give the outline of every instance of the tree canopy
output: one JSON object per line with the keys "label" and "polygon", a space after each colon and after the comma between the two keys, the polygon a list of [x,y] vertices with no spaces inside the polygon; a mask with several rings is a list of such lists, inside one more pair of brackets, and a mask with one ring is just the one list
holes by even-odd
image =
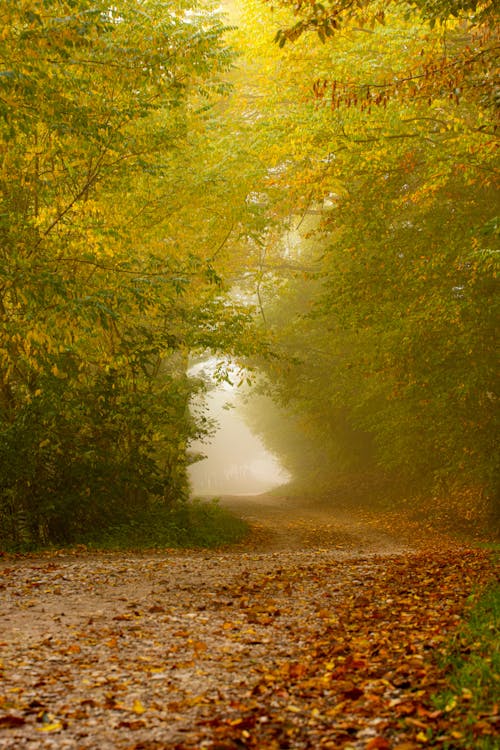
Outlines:
{"label": "tree canopy", "polygon": [[[0,462],[2,474],[0,513],[6,538],[69,542],[88,527],[131,514],[148,503],[174,503],[188,495],[186,468],[190,441],[209,428],[188,406],[200,384],[188,376],[189,355],[210,351],[256,366],[267,379],[266,390],[289,414],[256,422],[290,468],[325,486],[339,473],[383,474],[399,486],[429,492],[457,486],[493,497],[498,467],[495,462],[495,292],[498,243],[497,192],[498,16],[494,2],[435,0],[292,2],[228,4],[229,21],[210,3],[180,0],[168,7],[158,0],[124,1],[116,8],[105,1],[33,0],[14,3],[0,0],[4,24],[0,39],[0,253]],[[291,419],[296,440],[286,440],[287,431],[281,419]]]}
{"label": "tree canopy", "polygon": [[[248,324],[249,312],[225,296],[216,252],[236,217],[222,206],[227,185],[223,169],[214,174],[216,155],[208,137],[207,111],[226,91],[225,77],[233,58],[224,40],[225,25],[211,7],[182,1],[167,12],[162,2],[122,2],[118,11],[105,2],[1,2],[4,29],[0,42],[0,134],[2,139],[1,208],[0,320],[2,513],[6,524],[25,536],[64,541],[72,538],[77,530],[127,512],[150,496],[172,501],[186,495],[186,451],[188,439],[204,428],[189,414],[188,401],[196,385],[187,378],[186,363],[191,349],[238,350],[252,347],[242,334]],[[19,518],[29,518],[25,531],[19,532]]]}
{"label": "tree canopy", "polygon": [[[498,249],[498,173],[496,125],[498,113],[494,72],[497,51],[496,10],[491,3],[383,3],[371,3],[275,3],[294,12],[295,24],[287,23],[287,13],[277,16],[279,47],[295,50],[297,68],[290,74],[287,96],[303,97],[304,85],[309,88],[308,119],[297,127],[290,116],[289,128],[302,134],[301,184],[289,180],[297,158],[273,179],[286,190],[292,209],[287,225],[303,272],[280,278],[267,300],[266,317],[282,350],[282,363],[269,363],[267,389],[295,417],[287,430],[278,414],[273,427],[268,408],[259,423],[270,444],[283,454],[289,468],[328,491],[339,475],[369,479],[382,474],[401,495],[418,492],[445,494],[464,492],[469,507],[471,486],[486,493],[495,508],[498,470],[494,446],[498,433],[495,384],[496,273]],[[300,451],[294,436],[302,429],[307,449]],[[318,32],[322,44],[305,34],[311,30]],[[290,240],[282,252],[290,255]]]}

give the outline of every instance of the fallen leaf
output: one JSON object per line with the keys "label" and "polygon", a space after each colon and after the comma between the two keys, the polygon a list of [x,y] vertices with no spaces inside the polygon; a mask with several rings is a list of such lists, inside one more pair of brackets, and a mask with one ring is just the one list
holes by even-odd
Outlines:
{"label": "fallen leaf", "polygon": [[391,750],[391,746],[389,742],[385,738],[379,737],[375,737],[368,741],[366,746],[366,750]]}
{"label": "fallen leaf", "polygon": [[12,728],[24,725],[26,722],[25,718],[15,715],[5,715],[0,717],[0,728]]}
{"label": "fallen leaf", "polygon": [[132,710],[135,714],[142,715],[147,710],[144,706],[140,700],[136,699],[133,703]]}
{"label": "fallen leaf", "polygon": [[37,731],[51,733],[58,732],[63,729],[63,725],[61,721],[57,721],[50,723],[45,723],[37,727]]}
{"label": "fallen leaf", "polygon": [[345,699],[352,700],[356,700],[360,698],[364,693],[363,689],[357,687],[353,687],[353,688],[347,690],[342,693],[342,695]]}

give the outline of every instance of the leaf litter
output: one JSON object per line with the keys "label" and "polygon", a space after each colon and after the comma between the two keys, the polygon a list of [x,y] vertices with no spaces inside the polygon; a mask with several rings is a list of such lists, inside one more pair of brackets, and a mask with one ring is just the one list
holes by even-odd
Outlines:
{"label": "leaf litter", "polygon": [[[153,551],[145,553],[92,553],[85,550],[3,558],[0,563],[0,594],[2,598],[2,628],[0,634],[0,749],[45,748],[151,750],[236,749],[415,750],[427,747],[452,747],[462,734],[455,707],[468,696],[460,696],[438,711],[431,698],[446,682],[437,657],[460,620],[470,594],[495,575],[487,552],[461,547],[444,538],[430,537],[413,547],[352,518],[338,518],[304,509],[240,500],[239,509],[251,517],[253,533],[248,541],[226,551]],[[493,735],[499,728],[497,707],[490,714],[477,717],[476,735]]]}

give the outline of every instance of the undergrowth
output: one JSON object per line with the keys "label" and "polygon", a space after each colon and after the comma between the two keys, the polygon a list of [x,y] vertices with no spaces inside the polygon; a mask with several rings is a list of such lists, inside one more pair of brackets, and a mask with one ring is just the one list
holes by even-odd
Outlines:
{"label": "undergrowth", "polygon": [[152,507],[122,523],[118,523],[92,535],[90,539],[82,540],[88,547],[105,549],[190,548],[212,548],[240,541],[248,533],[248,525],[242,520],[220,506],[216,499],[209,502],[193,500],[168,509],[161,506]]}
{"label": "undergrowth", "polygon": [[[159,504],[153,504],[137,512],[103,523],[101,527],[77,536],[70,544],[96,550],[126,550],[163,548],[213,548],[241,541],[248,534],[249,527],[244,521],[220,506],[215,498],[210,501],[193,500],[180,503],[171,507]],[[3,551],[22,553],[52,549],[53,546],[31,544],[11,546],[6,545]]]}
{"label": "undergrowth", "polygon": [[[443,746],[443,750],[458,748],[481,750],[497,750],[499,737],[490,735],[488,727],[492,723],[483,721],[486,717],[499,716],[500,666],[500,586],[497,580],[479,594],[471,599],[471,606],[466,619],[450,641],[443,657],[441,666],[447,670],[447,689],[435,697],[436,707],[448,713],[452,712],[460,725],[460,731],[455,734],[451,743]],[[500,546],[496,544],[498,557]]]}

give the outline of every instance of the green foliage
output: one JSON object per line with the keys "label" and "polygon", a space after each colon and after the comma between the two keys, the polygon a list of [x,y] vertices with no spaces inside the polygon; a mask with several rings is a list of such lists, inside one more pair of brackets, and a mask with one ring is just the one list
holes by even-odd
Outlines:
{"label": "green foliage", "polygon": [[480,717],[492,713],[495,709],[498,693],[498,685],[500,677],[500,651],[499,646],[500,624],[500,588],[498,584],[492,584],[474,600],[465,622],[451,640],[443,658],[442,665],[448,670],[447,682],[448,688],[435,698],[437,707],[460,715],[460,723],[463,728],[463,737],[453,740],[453,748],[472,747],[482,750],[493,750],[497,745],[496,737],[482,735]]}
{"label": "green foliage", "polygon": [[194,431],[187,413],[186,401],[190,394],[189,381],[166,382],[161,390],[156,386],[133,391],[116,375],[111,374],[80,389],[52,390],[46,385],[40,395],[19,409],[14,420],[5,426],[0,439],[0,462],[2,466],[3,494],[2,521],[11,527],[13,540],[19,544],[53,542],[57,544],[70,544],[83,532],[139,509],[148,497],[156,497],[169,504],[186,495],[185,459],[181,436]]}
{"label": "green foliage", "polygon": [[[201,385],[185,376],[190,350],[252,351],[248,306],[227,299],[220,272],[223,260],[221,236],[232,219],[212,218],[213,208],[228,191],[213,179],[213,150],[204,129],[210,109],[228,88],[221,76],[228,71],[232,56],[223,39],[226,28],[209,4],[179,1],[168,13],[158,0],[121,2],[118,16],[104,1],[75,3],[64,0],[12,3],[0,0],[3,28],[0,38],[0,138],[4,157],[0,171],[0,520],[13,544],[69,543],[94,526],[136,512],[149,497],[168,506],[187,497],[186,447],[205,430],[189,415],[189,399]],[[202,164],[197,153],[205,137],[206,157]],[[212,257],[217,245],[221,259]]]}
{"label": "green foliage", "polygon": [[[248,524],[220,506],[216,500],[210,502],[184,501],[169,505],[144,496],[135,506],[118,503],[112,486],[104,496],[94,503],[92,519],[87,518],[79,527],[72,514],[68,516],[67,497],[63,495],[60,508],[50,515],[50,510],[41,516],[43,522],[52,519],[61,525],[42,539],[32,532],[33,516],[27,518],[30,528],[24,528],[18,516],[10,529],[5,523],[0,534],[0,549],[12,552],[25,552],[62,546],[84,545],[90,549],[148,549],[217,547],[241,541],[248,532]],[[78,516],[78,505],[74,503],[72,512]],[[148,487],[146,483],[140,485],[143,492]],[[89,471],[95,472],[95,467],[89,467]],[[64,526],[69,523],[70,531]],[[110,507],[106,506],[109,499]]]}
{"label": "green foliage", "polygon": [[310,32],[317,34],[320,41],[324,43],[342,30],[354,24],[373,28],[376,23],[384,24],[388,13],[399,8],[409,16],[417,12],[434,27],[436,22],[445,23],[450,20],[461,18],[494,22],[496,7],[494,0],[433,0],[390,0],[382,3],[378,0],[326,0],[322,3],[299,0],[277,0],[276,4],[289,9],[295,18],[294,23],[278,30],[275,40],[281,48],[288,42],[295,42],[303,33]]}
{"label": "green foliage", "polygon": [[211,548],[236,543],[242,540],[248,532],[248,525],[242,520],[221,507],[216,500],[204,502],[194,500],[175,504],[169,508],[162,504],[150,504],[120,521],[117,516],[110,520],[108,525],[96,531],[84,534],[81,541],[96,549],[141,549],[164,548]]}
{"label": "green foliage", "polygon": [[[211,4],[181,0],[167,9],[161,0],[123,1],[117,14],[104,1],[75,3],[68,0],[0,1],[4,26],[0,35],[0,361],[0,519],[13,544],[69,543],[100,522],[136,514],[147,500],[171,506],[187,496],[186,453],[189,442],[205,432],[204,424],[189,413],[189,398],[202,386],[185,376],[189,354],[206,350],[253,359],[267,378],[266,388],[283,412],[260,426],[291,470],[325,486],[338,473],[392,476],[401,486],[427,490],[458,485],[495,497],[495,322],[498,222],[495,212],[495,16],[492,4],[437,2],[364,2],[295,3],[295,13],[334,45],[318,45],[297,26],[283,49],[268,43],[269,22],[251,0],[239,9],[242,31],[229,30]],[[235,70],[228,37],[249,52]],[[277,3],[277,22],[286,24],[290,2]],[[238,93],[227,100],[230,80]]]}
{"label": "green foliage", "polygon": [[136,512],[121,520],[117,518],[104,531],[84,535],[81,540],[90,546],[100,549],[146,549],[171,547],[175,548],[216,547],[241,541],[249,531],[246,523],[221,507],[216,500],[204,502],[194,500],[187,502],[177,503],[170,508],[161,503],[155,503],[147,505]]}
{"label": "green foliage", "polygon": [[438,20],[443,23],[450,19],[470,16],[493,20],[495,12],[495,3],[491,0],[486,2],[483,0],[405,0],[406,4],[419,10],[422,14],[424,18],[429,19],[432,25]]}
{"label": "green foliage", "polygon": [[[405,3],[392,3],[377,20],[381,2],[293,4],[301,21],[339,11],[339,29],[330,45],[318,45],[294,31],[295,46],[286,44],[287,76],[281,96],[293,100],[293,81],[299,80],[301,95],[309,86],[309,109],[295,101],[288,120],[281,116],[301,148],[274,179],[273,188],[287,190],[292,215],[282,223],[282,255],[290,272],[273,280],[270,273],[262,294],[265,317],[281,359],[259,363],[268,377],[264,389],[292,415],[284,438],[276,439],[277,431],[266,414],[257,420],[268,443],[279,450],[283,461],[299,480],[304,474],[298,447],[302,439],[304,465],[312,455],[308,476],[319,487],[337,486],[340,474],[359,484],[360,475],[391,483],[399,494],[445,498],[452,493],[471,502],[487,497],[492,514],[497,500],[498,454],[495,448],[498,432],[494,328],[498,310],[496,289],[498,265],[494,136],[496,113],[491,78],[496,35],[491,23],[496,10],[487,2],[475,16],[471,4],[421,3],[425,16],[403,12]],[[429,30],[429,17],[450,12],[445,27]],[[453,19],[456,8],[468,18],[457,25]],[[367,482],[367,499],[375,494]],[[469,60],[473,44],[475,60]]]}

